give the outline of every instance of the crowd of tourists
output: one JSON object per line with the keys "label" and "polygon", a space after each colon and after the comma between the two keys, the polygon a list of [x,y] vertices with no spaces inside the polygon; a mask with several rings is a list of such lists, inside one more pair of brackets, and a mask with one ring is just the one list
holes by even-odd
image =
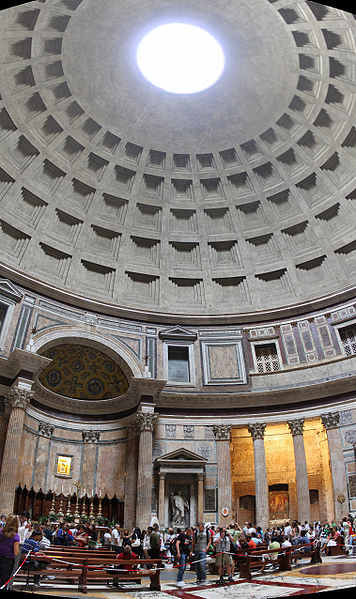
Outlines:
{"label": "crowd of tourists", "polygon": [[[229,582],[233,580],[236,557],[245,552],[261,548],[268,549],[270,558],[287,548],[297,545],[306,549],[317,541],[321,553],[328,554],[332,546],[340,545],[348,552],[356,555],[356,519],[350,514],[340,522],[325,522],[301,523],[296,521],[265,529],[247,522],[242,526],[233,522],[226,528],[200,522],[196,527],[160,530],[157,523],[143,531],[136,527],[131,530],[122,528],[119,524],[105,529],[99,538],[96,525],[82,522],[78,524],[70,523],[53,523],[49,521],[43,524],[32,522],[29,517],[1,516],[0,521],[0,588],[7,582],[23,557],[30,551],[39,564],[44,551],[53,545],[95,548],[102,545],[113,551],[119,560],[140,559],[161,559],[166,563],[177,568],[177,585],[183,588],[185,569],[189,563],[196,573],[196,583],[202,585],[206,583],[207,561],[214,556],[219,575],[219,581],[223,583],[225,571]],[[266,568],[273,567],[273,560],[269,559],[265,563]],[[34,582],[39,585],[39,575]]]}

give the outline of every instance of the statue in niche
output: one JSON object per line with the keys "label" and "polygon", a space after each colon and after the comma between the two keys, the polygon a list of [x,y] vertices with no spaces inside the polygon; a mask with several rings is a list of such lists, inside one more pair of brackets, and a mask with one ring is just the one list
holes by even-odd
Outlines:
{"label": "statue in niche", "polygon": [[187,516],[190,510],[189,502],[185,496],[183,495],[182,491],[178,490],[171,493],[170,496],[170,509],[172,526],[181,527],[186,525]]}

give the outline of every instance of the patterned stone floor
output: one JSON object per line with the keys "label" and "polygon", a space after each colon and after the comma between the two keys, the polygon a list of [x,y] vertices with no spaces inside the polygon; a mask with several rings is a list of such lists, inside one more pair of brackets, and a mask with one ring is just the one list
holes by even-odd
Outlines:
{"label": "patterned stone floor", "polygon": [[[252,581],[240,580],[237,574],[233,583],[222,586],[216,584],[216,576],[208,576],[207,586],[198,586],[194,583],[195,573],[187,571],[185,575],[186,586],[182,589],[176,587],[176,571],[172,569],[166,569],[162,574],[162,592],[146,590],[144,586],[140,589],[127,586],[122,591],[115,591],[111,588],[100,586],[89,587],[87,597],[91,599],[118,599],[118,597],[125,599],[170,599],[174,597],[178,599],[271,599],[281,597],[301,596],[307,594],[312,594],[333,589],[345,589],[354,586],[356,582],[356,559],[338,558],[324,558],[322,564],[335,566],[331,569],[325,568],[325,574],[321,572],[316,574],[314,566],[308,566],[309,559],[300,563],[298,568],[282,574],[272,573],[254,577]],[[48,586],[44,580],[38,593],[50,596],[58,595],[71,599],[78,599],[86,596],[80,594],[74,586]],[[346,573],[342,571],[346,563],[354,566],[354,570]],[[24,584],[15,583],[14,590],[24,591]],[[330,570],[336,573],[339,569],[341,573],[330,574]]]}

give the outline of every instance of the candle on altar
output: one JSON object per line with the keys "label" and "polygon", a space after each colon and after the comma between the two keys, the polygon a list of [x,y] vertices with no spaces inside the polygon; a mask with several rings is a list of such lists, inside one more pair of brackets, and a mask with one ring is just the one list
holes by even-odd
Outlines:
{"label": "candle on altar", "polygon": [[101,497],[101,489],[99,489],[99,497]]}

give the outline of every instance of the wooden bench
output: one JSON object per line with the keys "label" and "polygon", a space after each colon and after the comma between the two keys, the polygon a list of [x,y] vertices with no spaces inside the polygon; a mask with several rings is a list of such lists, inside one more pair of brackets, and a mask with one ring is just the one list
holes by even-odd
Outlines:
{"label": "wooden bench", "polygon": [[[48,560],[48,568],[35,569],[30,567],[25,567],[19,575],[17,579],[24,579],[28,581],[29,577],[38,576],[54,576],[56,581],[60,580],[72,582],[73,580],[77,581],[79,592],[87,593],[87,586],[91,583],[106,582],[107,585],[112,578],[114,586],[119,586],[120,582],[130,581],[140,583],[142,577],[150,577],[150,590],[161,590],[160,579],[160,568],[163,566],[161,560],[154,559],[144,560],[137,559],[129,560],[118,560],[111,557],[102,557],[101,555],[89,556],[83,556],[73,555],[66,552],[64,554],[55,558],[55,559],[72,562],[68,564],[54,561],[49,555],[45,558],[38,559],[38,561],[44,562]],[[139,564],[144,567],[139,570],[125,572],[125,566],[132,568]],[[122,568],[123,572],[117,572]],[[48,580],[48,585],[52,582]]]}
{"label": "wooden bench", "polygon": [[[291,570],[291,552],[287,550],[280,550],[273,549],[271,550],[253,550],[248,552],[244,555],[238,554],[238,562],[240,574],[240,578],[252,579],[252,570],[258,570],[262,572],[266,564],[273,563],[278,564],[278,569],[281,571],[286,571]],[[272,558],[265,560],[261,558],[266,555]],[[273,558],[277,552],[278,556],[274,559]]]}

